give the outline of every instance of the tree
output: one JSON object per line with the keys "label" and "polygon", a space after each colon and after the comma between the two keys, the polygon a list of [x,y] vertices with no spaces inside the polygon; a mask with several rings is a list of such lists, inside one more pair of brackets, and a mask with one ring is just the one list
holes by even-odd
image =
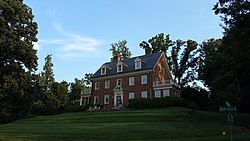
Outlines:
{"label": "tree", "polygon": [[26,107],[29,106],[30,100],[29,102],[30,93],[29,89],[29,85],[33,80],[33,74],[36,69],[37,65],[37,60],[36,51],[33,47],[33,42],[37,41],[36,34],[37,36],[37,23],[33,19],[32,9],[19,0],[1,0],[0,3],[0,67],[0,122],[2,122],[20,117],[24,115],[27,111]]}
{"label": "tree", "polygon": [[[192,40],[187,40],[186,42],[181,40],[177,40],[175,43],[175,46],[172,47],[171,54],[170,59],[171,57],[171,62],[170,64],[172,68],[173,76],[174,74],[174,78],[175,82],[177,79],[177,83],[182,87],[188,83],[189,82],[193,82],[194,79],[195,81],[195,74],[197,59],[197,57],[195,57],[196,53],[195,51],[198,45],[197,42],[196,42]],[[179,54],[180,50],[183,45],[185,46],[184,50],[180,56]]]}
{"label": "tree", "polygon": [[58,111],[59,109],[59,112],[64,111],[64,110],[68,103],[68,86],[69,86],[67,82],[65,81],[64,81],[60,83],[56,82],[52,83],[51,88],[51,93],[53,93],[54,94],[56,98],[55,98],[57,102],[56,107]]}
{"label": "tree", "polygon": [[91,79],[93,75],[93,73],[86,73],[84,77],[83,81],[85,84],[86,85],[91,85]]}
{"label": "tree", "polygon": [[52,58],[52,54],[48,55],[47,55],[45,59],[45,64],[43,68],[43,72],[41,73],[42,81],[42,85],[45,86],[46,90],[49,90],[53,82],[55,81],[52,66],[53,68]]}
{"label": "tree", "polygon": [[146,42],[147,41],[141,41],[143,42],[139,44],[140,47],[144,49],[151,48],[153,53],[159,52],[161,51],[165,53],[166,54],[169,47],[173,46],[174,44],[174,43],[170,38],[168,33],[168,35],[164,35],[164,33],[161,33],[153,37]]}
{"label": "tree", "polygon": [[127,45],[127,41],[125,40],[121,40],[123,41],[118,41],[118,43],[113,43],[112,42],[110,51],[112,51],[112,56],[111,61],[115,61],[115,57],[117,56],[118,53],[120,55],[122,60],[125,59],[126,59],[130,58],[132,54],[131,53],[131,52],[127,46],[126,43]]}
{"label": "tree", "polygon": [[[167,58],[168,64],[170,70],[174,76],[174,80],[182,87],[195,79],[195,68],[197,61],[197,57],[195,57],[196,52],[195,51],[198,44],[194,41],[193,40],[183,41],[179,39],[175,41],[172,41],[169,34],[165,35],[163,34],[165,33],[161,33],[146,41],[142,41],[139,45],[141,48],[146,49],[152,49],[153,54],[154,53],[159,52],[164,52]],[[167,55],[170,48],[172,48],[170,57]],[[183,49],[184,48],[183,54],[179,55],[179,54]]]}
{"label": "tree", "polygon": [[78,80],[80,79],[75,78],[75,82],[70,84],[70,94],[69,92],[70,96],[69,94],[70,101],[72,101],[80,99],[81,92],[85,90],[86,88],[85,84],[83,80]]}
{"label": "tree", "polygon": [[243,112],[249,112],[250,102],[250,96],[248,92],[250,88],[249,84],[250,76],[249,72],[250,70],[250,49],[249,51],[250,45],[250,2],[247,0],[220,0],[213,8],[215,14],[220,14],[224,23],[223,27],[224,29],[224,35],[222,39],[222,45],[217,51],[217,56],[220,56],[221,63],[219,65],[220,61],[214,62],[219,67],[213,70],[214,79],[211,85],[212,88],[216,90],[217,89],[216,93],[222,102],[223,101],[227,100],[236,105],[237,105],[239,110]]}

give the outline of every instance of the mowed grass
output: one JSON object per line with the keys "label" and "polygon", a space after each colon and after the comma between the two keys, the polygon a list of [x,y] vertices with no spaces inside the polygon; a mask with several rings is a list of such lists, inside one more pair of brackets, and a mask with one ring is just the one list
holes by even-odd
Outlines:
{"label": "mowed grass", "polygon": [[[48,116],[39,116],[27,119],[18,120],[14,122],[0,125],[0,140],[7,141],[38,141],[42,140],[47,141],[63,141],[98,140],[102,141],[109,140],[107,141],[118,140],[151,140],[174,141],[226,141],[230,140],[229,129],[227,123],[226,114],[220,113],[212,113],[201,111],[190,112],[191,110],[183,108],[168,108],[164,109],[131,110],[125,110],[114,112],[96,112],[90,113],[84,112],[70,113],[66,113],[58,115]],[[233,141],[250,141],[250,131],[247,127],[239,125],[233,125]],[[245,120],[250,120],[250,115],[236,115],[236,120],[242,116],[243,116]],[[221,134],[226,131],[226,135]]]}

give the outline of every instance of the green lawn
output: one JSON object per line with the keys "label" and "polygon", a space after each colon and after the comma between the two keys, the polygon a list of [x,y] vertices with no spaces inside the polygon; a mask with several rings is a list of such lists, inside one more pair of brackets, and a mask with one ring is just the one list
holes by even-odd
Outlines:
{"label": "green lawn", "polygon": [[[117,112],[105,112],[107,113],[100,112],[86,113],[82,112],[74,113],[67,113],[51,116],[39,116],[28,119],[23,119],[7,124],[0,125],[0,141],[28,141],[33,140],[38,141],[42,140],[47,141],[64,141],[73,140],[77,141],[82,140],[117,140],[151,140],[174,141],[189,141],[193,140],[198,141],[218,141],[216,140],[226,141],[230,141],[229,131],[227,123],[226,115],[222,113],[212,113],[200,111],[196,111],[192,113],[189,109],[179,108],[167,108],[165,109],[139,110],[124,110]],[[233,125],[233,141],[250,141],[250,129],[239,125]],[[239,119],[243,118],[244,123],[249,123],[250,115],[236,115],[235,119],[238,123],[242,122]],[[224,130],[226,135],[221,135]]]}

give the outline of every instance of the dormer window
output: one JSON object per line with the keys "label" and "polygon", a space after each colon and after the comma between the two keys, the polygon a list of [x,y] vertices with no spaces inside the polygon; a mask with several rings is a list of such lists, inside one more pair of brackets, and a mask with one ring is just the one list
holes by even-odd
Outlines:
{"label": "dormer window", "polygon": [[123,65],[117,65],[117,72],[122,72],[123,70]]}
{"label": "dormer window", "polygon": [[136,58],[134,62],[135,62],[135,69],[141,69],[141,66],[142,62],[141,64],[142,60],[140,58]]}
{"label": "dormer window", "polygon": [[100,69],[101,69],[101,73],[100,71],[101,75],[105,75],[112,69],[110,68],[105,64],[103,64]]}
{"label": "dormer window", "polygon": [[101,68],[101,75],[105,75],[106,73],[106,68]]}
{"label": "dormer window", "polygon": [[116,64],[117,68],[117,74],[119,72],[123,72],[124,71],[124,67],[127,67],[127,65],[120,61]]}

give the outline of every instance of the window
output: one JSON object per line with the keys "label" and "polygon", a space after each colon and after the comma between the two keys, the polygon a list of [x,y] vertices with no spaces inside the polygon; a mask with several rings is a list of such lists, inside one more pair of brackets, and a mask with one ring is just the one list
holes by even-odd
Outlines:
{"label": "window", "polygon": [[104,95],[104,104],[109,104],[109,99],[110,101],[109,95]]}
{"label": "window", "polygon": [[141,84],[147,84],[147,75],[142,75],[141,78]]}
{"label": "window", "polygon": [[135,61],[135,69],[141,69],[141,61]]}
{"label": "window", "polygon": [[169,89],[165,89],[167,90],[163,90],[163,97],[170,96],[170,94]]}
{"label": "window", "polygon": [[142,91],[141,94],[142,99],[143,98],[147,98],[147,91]]}
{"label": "window", "polygon": [[130,92],[129,95],[129,99],[134,99],[134,92]]}
{"label": "window", "polygon": [[155,94],[155,98],[161,98],[161,91],[159,90],[157,90],[153,93]]}
{"label": "window", "polygon": [[106,73],[106,68],[101,68],[101,75],[105,75]]}
{"label": "window", "polygon": [[122,84],[122,79],[117,79],[117,86],[121,86]]}
{"label": "window", "polygon": [[99,82],[95,82],[95,90],[99,90],[100,86],[100,83]]}
{"label": "window", "polygon": [[108,80],[106,81],[105,82],[105,89],[111,88],[110,87],[110,81]]}
{"label": "window", "polygon": [[123,70],[123,66],[121,65],[117,65],[117,72],[122,72]]}
{"label": "window", "polygon": [[94,105],[99,104],[99,96],[94,96]]}
{"label": "window", "polygon": [[129,86],[135,85],[134,84],[134,77],[129,77]]}

